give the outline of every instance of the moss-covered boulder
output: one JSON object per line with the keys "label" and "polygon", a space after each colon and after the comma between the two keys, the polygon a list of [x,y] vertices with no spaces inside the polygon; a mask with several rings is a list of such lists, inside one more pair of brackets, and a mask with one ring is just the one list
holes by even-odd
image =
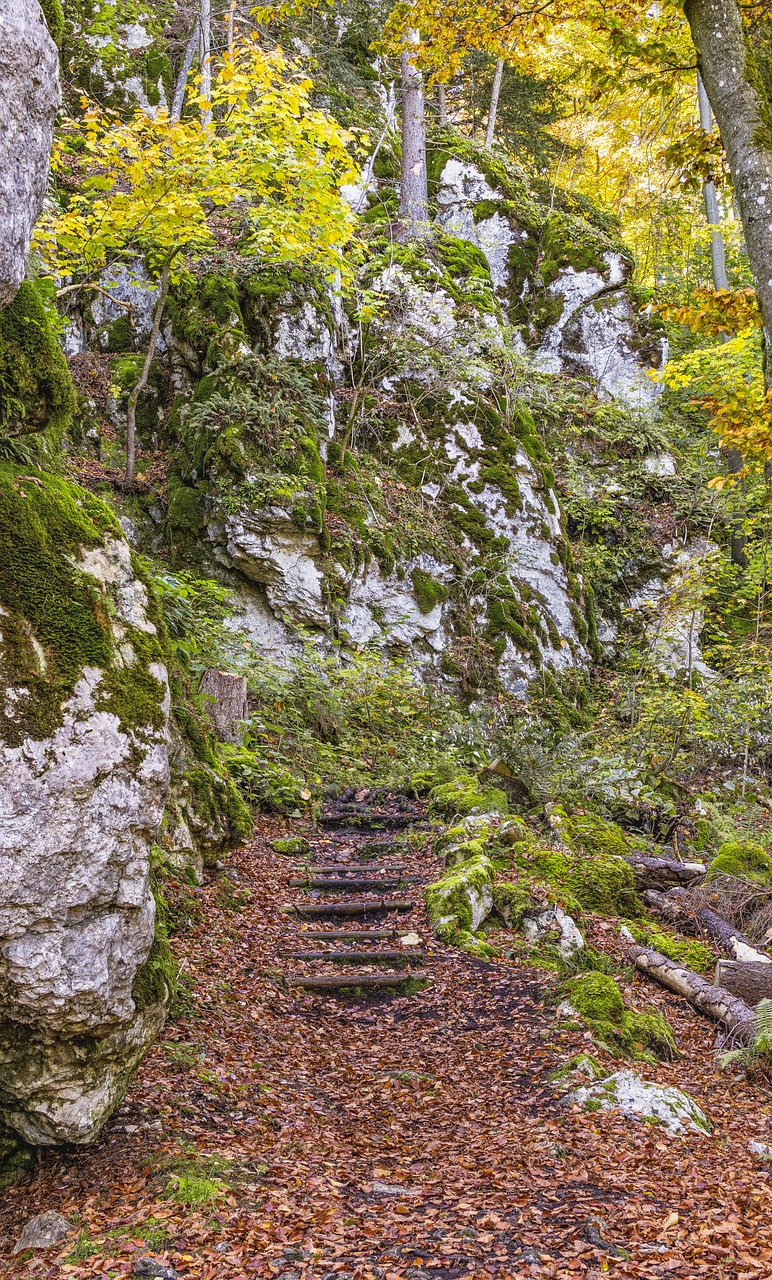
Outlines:
{"label": "moss-covered boulder", "polygon": [[591,1030],[596,1041],[611,1052],[621,1057],[635,1057],[650,1055],[667,1060],[677,1056],[677,1049],[672,1029],[664,1018],[655,1010],[640,1012],[628,1008],[625,1004],[619,986],[613,978],[603,972],[591,971],[581,975],[570,984],[568,990],[568,1002]]}
{"label": "moss-covered boulder", "polygon": [[0,1122],[32,1145],[90,1140],[123,1096],[138,1062],[163,1023],[170,989],[159,977],[149,852],[161,822],[169,776],[167,737],[169,695],[162,628],[151,597],[112,513],[100,500],[61,479],[5,464],[0,466],[0,778],[5,817],[0,832]]}
{"label": "moss-covered boulder", "polygon": [[772,858],[762,846],[751,842],[725,842],[709,866],[707,876],[708,881],[720,875],[726,875],[755,882],[767,886],[772,886]]}
{"label": "moss-covered boulder", "polygon": [[426,892],[426,899],[429,921],[434,931],[441,940],[454,945],[474,945],[473,935],[487,918],[493,906],[493,894],[492,887],[496,873],[493,863],[484,855],[478,855],[452,868],[438,881],[428,886]]}

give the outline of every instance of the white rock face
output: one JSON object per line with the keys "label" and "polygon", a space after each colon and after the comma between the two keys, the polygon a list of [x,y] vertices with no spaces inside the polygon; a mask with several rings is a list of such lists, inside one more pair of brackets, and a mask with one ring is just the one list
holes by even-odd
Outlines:
{"label": "white rock face", "polygon": [[[596,393],[600,398],[613,399],[639,410],[653,409],[661,395],[662,387],[647,375],[651,367],[636,349],[636,320],[627,294],[623,290],[598,297],[587,305],[577,306],[561,318],[558,356],[562,367],[567,367],[580,375],[589,373],[594,381]],[[661,339],[655,367],[659,367],[667,358],[666,343]],[[561,291],[564,272],[551,289]],[[618,255],[605,254],[606,261],[614,260]],[[546,340],[551,343],[555,334],[553,329]],[[587,277],[597,273],[586,272]]]}
{"label": "white rock face", "polygon": [[[116,264],[103,274],[100,284],[106,293],[95,294],[91,303],[91,314],[94,325],[100,328],[129,315],[129,307],[135,335],[139,344],[149,337],[153,323],[153,317],[159,291],[157,283],[150,281],[144,262],[139,259],[131,265]],[[162,332],[158,340],[158,352],[162,354],[167,348]]]}
{"label": "white rock face", "polygon": [[704,538],[695,538],[686,546],[667,544],[663,549],[667,572],[650,580],[630,600],[628,608],[645,616],[647,633],[650,637],[652,658],[658,670],[671,678],[689,672],[698,674],[704,679],[717,679],[717,673],[704,662],[700,646],[700,640],[704,619],[705,566],[718,552],[717,545]]}
{"label": "white rock face", "polygon": [[320,566],[321,550],[318,537],[313,531],[298,529],[287,509],[272,506],[258,509],[246,508],[236,515],[226,517],[223,526],[209,524],[209,537],[218,542],[222,533],[229,563],[250,579],[264,585],[269,603],[277,616],[298,623],[327,627],[329,617],[323,594],[323,577]]}
{"label": "white rock face", "polygon": [[5,0],[0,9],[0,83],[3,87],[0,121],[0,309],[12,300],[25,276],[32,228],[41,210],[47,186],[53,126],[60,99],[57,51],[37,0]]}
{"label": "white rock face", "polygon": [[526,233],[513,228],[507,219],[498,212],[476,222],[474,218],[474,205],[485,200],[504,200],[502,190],[492,188],[480,170],[451,157],[440,174],[437,196],[438,211],[436,221],[444,230],[457,237],[469,240],[483,251],[488,261],[493,282],[498,290],[504,290],[509,280],[508,257],[512,244],[527,239]]}
{"label": "white rock face", "polygon": [[629,1070],[622,1070],[595,1084],[577,1089],[566,1095],[565,1103],[599,1103],[602,1111],[618,1110],[627,1118],[639,1120],[656,1118],[669,1135],[676,1136],[689,1132],[704,1133],[709,1132],[710,1125],[705,1115],[693,1099],[679,1089],[646,1081]]}
{"label": "white rock face", "polygon": [[[149,1003],[138,1011],[132,993],[135,977],[148,956],[154,936],[155,906],[149,883],[149,850],[160,826],[169,779],[166,733],[169,699],[166,669],[159,661],[147,666],[158,688],[159,724],[124,727],[111,705],[104,670],[86,665],[62,708],[61,721],[45,740],[27,737],[18,745],[0,745],[0,1119],[32,1144],[90,1141],[122,1096],[135,1066],[164,1021],[165,1002]],[[121,538],[107,538],[102,546],[86,550],[76,564],[92,580],[95,599],[104,599],[117,669],[137,665],[136,635],[153,636],[156,629],[146,613],[147,593],[132,573],[128,546]],[[12,685],[1,690],[6,702],[23,709],[30,690]]]}
{"label": "white rock face", "polygon": [[375,561],[363,567],[352,575],[348,600],[343,619],[343,627],[353,643],[359,647],[374,642],[414,646],[423,641],[434,654],[443,652],[450,640],[443,624],[444,605],[440,601],[427,613],[422,612],[416,600],[410,575],[415,568],[420,568],[437,581],[445,583],[452,578],[452,569],[428,556],[418,556],[404,564],[405,576],[401,579],[394,573],[384,577]]}

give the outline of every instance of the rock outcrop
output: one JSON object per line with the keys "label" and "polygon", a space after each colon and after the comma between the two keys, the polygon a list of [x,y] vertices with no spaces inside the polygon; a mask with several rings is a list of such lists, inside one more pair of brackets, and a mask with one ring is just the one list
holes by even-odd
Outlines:
{"label": "rock outcrop", "polygon": [[155,927],[155,905],[150,883],[150,848],[161,823],[168,784],[168,682],[163,649],[149,594],[134,570],[130,550],[111,512],[97,499],[62,480],[4,463],[0,469],[0,764],[0,1122],[30,1144],[89,1141],[120,1100],[141,1057],[163,1023],[171,986],[168,952]]}
{"label": "rock outcrop", "polygon": [[25,276],[32,228],[40,212],[47,187],[53,126],[60,99],[57,50],[49,32],[38,0],[6,0],[0,12],[0,82],[3,86],[3,108],[0,117],[0,309],[12,301]]}

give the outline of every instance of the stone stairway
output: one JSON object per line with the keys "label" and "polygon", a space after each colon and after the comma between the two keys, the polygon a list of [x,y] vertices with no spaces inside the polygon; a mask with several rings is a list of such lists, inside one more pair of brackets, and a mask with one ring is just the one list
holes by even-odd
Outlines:
{"label": "stone stairway", "polygon": [[421,809],[404,798],[379,807],[356,796],[325,808],[319,818],[320,838],[312,843],[310,863],[293,869],[287,884],[295,893],[283,910],[297,925],[296,934],[283,958],[295,963],[286,980],[298,989],[325,990],[403,988],[419,979],[422,986],[426,980],[426,954],[411,919],[420,898],[416,891],[429,877],[410,873],[405,862],[387,860],[394,849],[394,840],[384,840],[384,833],[402,830],[424,819]]}

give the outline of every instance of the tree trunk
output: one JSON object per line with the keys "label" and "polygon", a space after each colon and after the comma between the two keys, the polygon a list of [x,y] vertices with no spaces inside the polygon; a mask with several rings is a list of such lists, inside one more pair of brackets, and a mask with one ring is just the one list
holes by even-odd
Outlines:
{"label": "tree trunk", "polygon": [[155,353],[159,336],[162,317],[169,289],[171,265],[178,251],[176,248],[168,254],[163,267],[160,284],[160,292],[156,305],[149,343],[140,378],[130,394],[127,406],[127,454],[125,478],[128,485],[134,484],[136,470],[136,413],[139,397],[146,387],[151,366]]}
{"label": "tree trunk", "polygon": [[741,962],[729,960],[720,960],[716,967],[716,984],[743,1000],[749,1007],[753,1007],[763,999],[772,999],[772,964],[767,960],[760,962]]}
{"label": "tree trunk", "polygon": [[733,960],[766,963],[772,964],[772,961],[751,942],[715,912],[708,908],[701,908],[696,914],[711,941]]}
{"label": "tree trunk", "polygon": [[669,858],[655,858],[634,854],[626,859],[632,868],[638,884],[648,889],[660,890],[676,885],[688,885],[705,875],[707,868],[703,863],[685,863]]}
{"label": "tree trunk", "polygon": [[734,191],[743,225],[749,262],[756,289],[765,335],[765,379],[769,387],[772,355],[772,156],[766,124],[767,112],[748,63],[747,35],[737,0],[686,0],[685,13],[697,53],[699,69],[718,126],[732,176]]}
{"label": "tree trunk", "polygon": [[425,110],[422,74],[415,61],[420,49],[420,34],[412,28],[408,33],[401,58],[402,88],[402,158],[400,215],[406,239],[416,239],[428,234],[428,199]]}
{"label": "tree trunk", "polygon": [[446,87],[444,83],[440,82],[437,87],[437,96],[438,122],[441,127],[446,127],[448,123],[447,110],[447,98]]}
{"label": "tree trunk", "polygon": [[752,1045],[756,1037],[757,1025],[754,1012],[740,999],[721,987],[713,985],[701,976],[666,958],[651,948],[631,944],[627,949],[628,954],[640,971],[687,1000],[702,1013],[719,1023],[728,1031],[736,1042],[742,1045]]}
{"label": "tree trunk", "polygon": [[645,902],[654,912],[669,923],[671,923],[688,932],[694,932],[693,928],[687,929],[689,918],[677,899],[657,890],[651,889],[645,889],[642,895]]}
{"label": "tree trunk", "polygon": [[178,122],[181,117],[184,100],[184,96],[188,78],[199,43],[199,24],[197,15],[186,49],[185,54],[175,87],[170,113],[171,119]]}
{"label": "tree trunk", "polygon": [[218,737],[222,740],[234,743],[240,743],[242,739],[242,726],[248,715],[247,682],[245,677],[215,669],[209,669],[203,672],[199,685],[199,693],[206,697],[205,714],[213,726]]}
{"label": "tree trunk", "polygon": [[[711,257],[713,286],[715,291],[728,290],[729,286],[726,269],[723,238],[720,230],[713,230],[711,237]],[[703,191],[706,219],[710,226],[718,228],[721,221],[717,198],[715,183],[712,179],[705,183]],[[703,131],[708,135],[712,130],[712,113],[710,103],[699,71],[697,77],[697,86],[700,122]]]}
{"label": "tree trunk", "polygon": [[499,56],[496,64],[487,124],[485,143],[486,149],[491,149],[494,140],[498,105],[503,77],[504,67],[504,60]]}
{"label": "tree trunk", "polygon": [[[211,99],[211,0],[200,0],[199,21],[199,55],[201,74],[201,94],[208,103]],[[202,125],[206,128],[211,124],[212,118],[211,110],[205,109],[202,113]]]}

